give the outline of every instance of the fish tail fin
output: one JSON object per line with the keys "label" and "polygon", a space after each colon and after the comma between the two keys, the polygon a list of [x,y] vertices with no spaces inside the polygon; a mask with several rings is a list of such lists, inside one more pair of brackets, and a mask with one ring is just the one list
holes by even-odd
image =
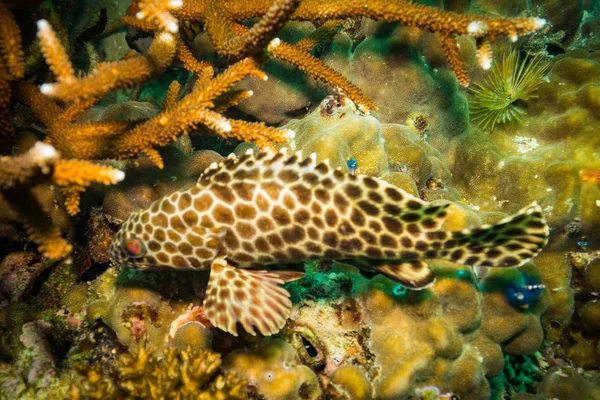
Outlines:
{"label": "fish tail fin", "polygon": [[[515,267],[520,266],[539,254],[548,241],[549,233],[549,228],[544,218],[541,207],[535,202],[529,206],[522,209],[514,215],[508,217],[493,225],[485,225],[477,228],[448,233],[437,250],[438,256],[461,264],[484,267]],[[434,237],[440,232],[429,232],[430,240],[441,239]]]}

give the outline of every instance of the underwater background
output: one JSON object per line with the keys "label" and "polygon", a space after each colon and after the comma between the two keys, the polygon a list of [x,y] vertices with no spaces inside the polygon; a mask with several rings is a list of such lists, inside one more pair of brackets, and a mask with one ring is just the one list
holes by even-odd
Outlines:
{"label": "underwater background", "polygon": [[[402,0],[0,0],[0,399],[459,399],[600,399],[600,0],[447,0],[411,2]],[[178,190],[193,190],[200,175],[226,167],[228,154],[260,156],[259,149],[311,155],[350,176],[366,175],[387,182],[428,203],[446,209],[439,231],[458,231],[497,223],[537,201],[551,231],[543,252],[517,268],[474,267],[442,259],[426,260],[436,281],[419,291],[379,273],[367,273],[351,262],[317,259],[304,262],[304,276],[284,284],[293,304],[281,327],[268,327],[266,336],[241,329],[234,336],[205,312],[209,272],[131,269],[111,255],[111,244],[129,216]],[[135,257],[142,250],[135,241],[124,246]],[[173,251],[178,255],[189,251],[182,245]]]}

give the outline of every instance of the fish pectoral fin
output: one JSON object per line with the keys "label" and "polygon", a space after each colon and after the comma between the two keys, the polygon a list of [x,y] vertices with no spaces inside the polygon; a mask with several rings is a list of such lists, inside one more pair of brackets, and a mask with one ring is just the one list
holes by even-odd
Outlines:
{"label": "fish pectoral fin", "polygon": [[275,272],[241,269],[230,266],[224,258],[219,257],[213,261],[205,298],[203,304],[205,313],[209,321],[216,327],[237,336],[237,325],[238,321],[246,331],[252,335],[256,335],[256,329],[263,335],[271,335],[276,333],[284,326],[291,311],[292,304],[289,292],[279,286],[286,282]]}
{"label": "fish pectoral fin", "polygon": [[275,275],[285,283],[291,282],[303,278],[305,275],[305,273],[300,271],[270,271],[269,273]]}
{"label": "fish pectoral fin", "polygon": [[391,279],[411,289],[418,290],[425,288],[431,285],[435,282],[436,276],[434,272],[429,267],[425,262],[418,260],[412,260],[414,261],[409,261],[394,263],[388,263],[377,267],[376,270]]}

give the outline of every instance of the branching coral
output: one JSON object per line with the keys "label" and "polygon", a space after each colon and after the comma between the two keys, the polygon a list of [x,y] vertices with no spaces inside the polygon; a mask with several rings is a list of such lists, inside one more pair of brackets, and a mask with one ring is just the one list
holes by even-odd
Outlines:
{"label": "branching coral", "polygon": [[141,345],[136,353],[125,353],[117,361],[115,379],[112,379],[106,371],[80,368],[84,378],[71,387],[71,398],[76,399],[84,398],[97,399],[113,398],[118,399],[198,399],[202,400],[217,399],[228,399],[233,400],[248,398],[245,390],[246,382],[232,373],[226,374],[220,374],[218,370],[221,364],[221,359],[219,354],[200,349],[193,349],[188,346],[185,350],[180,351],[172,347],[165,349],[162,356],[149,352]]}
{"label": "branching coral", "polygon": [[38,245],[40,252],[50,258],[61,258],[71,251],[71,246],[63,239],[59,230],[53,223],[37,198],[34,190],[37,185],[47,182],[57,185],[66,197],[65,204],[69,213],[74,214],[79,211],[79,197],[82,192],[93,183],[114,184],[124,179],[124,173],[116,169],[83,161],[71,160],[62,160],[56,150],[50,145],[39,142],[26,153],[18,156],[0,158],[0,196],[19,217],[25,226],[32,241]]}
{"label": "branching coral", "polygon": [[[474,15],[463,15],[402,0],[390,1],[381,0],[342,2],[335,0],[302,0],[290,18],[296,20],[316,21],[364,17],[426,29],[440,34],[443,48],[451,67],[461,84],[465,86],[469,83],[466,67],[459,57],[455,36],[460,35],[467,35],[477,39],[482,66],[489,68],[489,58],[491,54],[490,41],[499,36],[510,36],[514,41],[520,35],[528,34],[541,28],[546,21],[538,18],[491,18]],[[184,21],[199,21],[204,25],[221,57],[231,60],[233,48],[239,52],[232,59],[250,54],[243,49],[256,48],[253,43],[266,43],[267,39],[272,37],[288,14],[292,1],[270,1],[197,0],[185,2],[174,14]],[[325,79],[323,73],[318,72],[324,68],[331,69],[322,63],[317,67],[315,61],[299,51],[292,55],[289,50],[278,54],[275,50],[271,55],[289,62],[305,71],[315,78],[323,80],[334,88],[339,88],[350,94],[350,98],[365,109],[374,108],[367,97],[357,88],[336,73],[329,71],[330,80]],[[248,31],[239,23],[242,21],[261,16],[261,21]],[[263,32],[260,40],[256,40],[257,35],[248,32]],[[272,18],[275,8],[278,18]]]}
{"label": "branching coral", "polygon": [[7,138],[12,138],[14,133],[12,124],[9,117],[10,113],[9,110],[11,99],[11,90],[10,81],[24,77],[25,66],[22,48],[21,47],[21,34],[19,28],[7,7],[2,3],[0,3],[0,35],[0,137]]}
{"label": "branching coral", "polygon": [[489,77],[483,84],[476,83],[472,91],[473,97],[470,102],[473,120],[478,121],[481,126],[493,130],[496,125],[519,119],[526,112],[517,105],[519,101],[526,101],[537,97],[536,92],[548,69],[549,64],[543,61],[542,57],[538,56],[531,58],[521,59],[516,51],[512,51],[509,55],[503,58],[501,65],[497,65],[493,68]]}
{"label": "branching coral", "polygon": [[78,104],[84,110],[92,105],[110,91],[135,84],[144,82],[161,73],[170,64],[174,57],[176,49],[175,36],[165,32],[158,35],[153,42],[146,54],[129,57],[117,62],[109,62],[100,64],[98,68],[90,74],[82,78],[76,78],[74,70],[64,49],[49,23],[43,19],[38,22],[38,36],[43,54],[58,82],[43,84],[40,89],[43,94],[62,101]]}
{"label": "branching coral", "polygon": [[[48,23],[41,20],[38,24],[40,42],[45,56],[59,82],[41,85],[40,91],[30,85],[22,85],[20,93],[23,99],[48,128],[48,140],[66,156],[87,159],[115,158],[120,159],[132,158],[144,153],[159,167],[163,168],[163,162],[156,148],[168,144],[181,135],[200,125],[222,137],[256,142],[260,146],[267,147],[273,142],[281,142],[286,140],[290,132],[268,127],[262,123],[254,123],[226,118],[219,113],[251,93],[228,93],[233,85],[248,75],[266,79],[254,59],[246,58],[232,65],[220,75],[214,76],[214,70],[210,66],[191,59],[185,46],[180,43],[178,54],[200,77],[190,94],[177,102],[178,85],[172,86],[164,103],[164,109],[154,118],[136,123],[112,121],[77,123],[73,121],[109,91],[136,83],[144,82],[163,70],[171,63],[178,47],[176,37],[164,31],[156,36],[146,54],[130,57],[118,62],[106,63],[84,78],[76,79],[67,56]],[[64,109],[45,96],[49,96],[70,104]]]}

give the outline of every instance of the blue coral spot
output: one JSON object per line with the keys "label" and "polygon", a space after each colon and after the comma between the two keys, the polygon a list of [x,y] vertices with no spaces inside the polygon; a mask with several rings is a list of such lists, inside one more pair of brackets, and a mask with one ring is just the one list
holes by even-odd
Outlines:
{"label": "blue coral spot", "polygon": [[523,278],[521,282],[512,282],[503,289],[503,295],[507,302],[515,309],[526,310],[530,308],[530,306],[537,302],[545,289],[545,285],[540,280],[533,278],[527,274],[523,274]]}
{"label": "blue coral spot", "polygon": [[398,284],[393,287],[392,292],[395,296],[402,296],[406,294],[408,290],[404,285]]}

